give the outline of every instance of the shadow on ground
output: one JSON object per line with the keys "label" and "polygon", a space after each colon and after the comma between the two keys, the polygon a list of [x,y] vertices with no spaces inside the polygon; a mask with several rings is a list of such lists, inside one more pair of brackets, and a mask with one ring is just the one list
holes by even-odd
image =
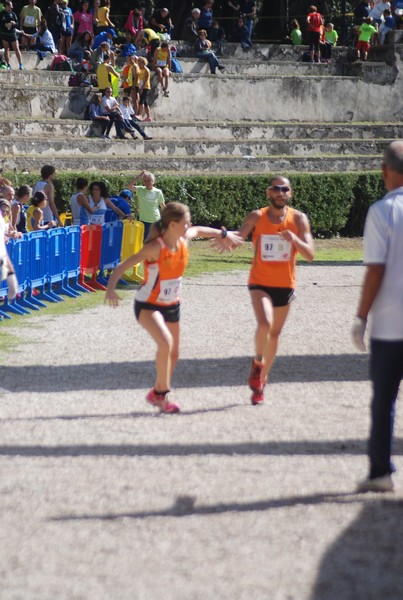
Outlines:
{"label": "shadow on ground", "polygon": [[[132,362],[119,362],[67,365],[1,366],[2,388],[14,392],[47,392],[51,391],[64,392],[78,390],[114,390],[118,389],[147,388],[154,375],[154,361],[142,361]],[[364,381],[368,379],[368,355],[348,354],[336,354],[334,355],[305,355],[279,356],[276,360],[271,379],[272,385],[278,382],[287,383],[341,381]],[[249,366],[249,359],[245,357],[229,357],[218,359],[183,359],[179,361],[174,381],[174,387],[206,387],[246,385]]]}

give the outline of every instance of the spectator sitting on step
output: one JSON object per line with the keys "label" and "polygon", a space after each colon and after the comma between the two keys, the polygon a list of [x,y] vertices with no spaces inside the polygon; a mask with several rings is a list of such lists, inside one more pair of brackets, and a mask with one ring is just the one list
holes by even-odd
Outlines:
{"label": "spectator sitting on step", "polygon": [[249,32],[246,26],[244,18],[240,17],[238,19],[234,29],[232,33],[232,40],[241,44],[242,48],[246,49],[250,48],[252,44],[249,39]]}
{"label": "spectator sitting on step", "polygon": [[191,11],[191,15],[186,19],[182,36],[184,40],[189,42],[193,42],[197,41],[199,28],[198,22],[200,15],[200,9],[195,8]]}
{"label": "spectator sitting on step", "polygon": [[95,50],[91,52],[91,56],[90,60],[92,65],[95,70],[97,69],[99,65],[103,63],[103,58],[105,54],[108,54],[110,58],[110,64],[115,68],[115,54],[110,51],[110,47],[108,42],[102,42],[100,46]]}
{"label": "spectator sitting on step", "polygon": [[26,224],[26,206],[29,202],[32,192],[31,188],[26,185],[22,185],[15,191],[15,196],[11,203],[11,222],[14,228],[18,231],[22,233],[27,233]]}
{"label": "spectator sitting on step", "polygon": [[46,208],[47,204],[46,194],[42,191],[36,191],[30,200],[30,204],[27,211],[27,221],[26,226],[28,232],[42,230],[47,230],[57,226],[57,224],[54,220],[48,221],[45,225],[44,220],[44,209]]}
{"label": "spectator sitting on step", "polygon": [[207,38],[207,31],[201,29],[198,33],[198,38],[194,46],[195,53],[197,58],[203,59],[209,63],[210,69],[211,74],[215,74],[217,68],[222,71],[226,68],[222,65],[221,65],[215,53],[211,49],[211,42]]}
{"label": "spectator sitting on step", "polygon": [[296,46],[298,45],[302,45],[303,42],[302,38],[302,34],[301,30],[300,25],[297,19],[293,19],[291,22],[291,28],[290,37],[292,45]]}
{"label": "spectator sitting on step", "polygon": [[[123,123],[123,117],[121,112],[117,101],[112,95],[112,88],[109,86],[104,89],[104,95],[101,100],[102,112],[103,116],[108,116],[115,126],[117,137],[120,139],[125,139]],[[108,133],[104,136],[108,139]]]}
{"label": "spectator sitting on step", "polygon": [[144,28],[143,18],[140,11],[137,9],[135,9],[130,11],[130,12],[124,27],[126,35],[126,39],[128,43],[133,43],[136,37],[138,32]]}
{"label": "spectator sitting on step", "polygon": [[51,165],[44,165],[41,169],[41,180],[36,183],[33,188],[34,197],[37,191],[44,191],[46,198],[46,202],[43,216],[45,225],[50,221],[54,222],[56,220],[59,226],[63,225],[60,219],[58,211],[55,204],[54,195],[54,186],[53,182],[55,177],[56,171],[55,167]]}
{"label": "spectator sitting on step", "polygon": [[[133,197],[133,193],[128,189],[123,189],[119,194],[119,196],[112,196],[110,199],[113,204],[117,207],[125,214],[125,218],[129,219],[130,221],[134,221],[134,216],[131,208],[130,203]],[[118,220],[118,215],[113,210],[108,207],[105,213],[105,222],[112,222]]]}
{"label": "spectator sitting on step", "polygon": [[91,47],[93,42],[93,37],[91,33],[87,32],[83,32],[77,36],[75,40],[70,47],[68,52],[68,56],[72,59],[78,63],[81,63],[85,51],[91,51]]}
{"label": "spectator sitting on step", "polygon": [[101,133],[100,137],[106,139],[110,139],[109,134],[112,127],[113,123],[109,116],[104,114],[101,103],[102,97],[102,93],[95,93],[92,98],[88,110],[88,115],[90,119],[93,123],[98,123],[101,127]]}
{"label": "spectator sitting on step", "polygon": [[357,60],[361,59],[366,62],[370,46],[371,39],[377,32],[377,28],[372,25],[372,17],[367,17],[359,28],[359,34],[358,41],[356,46],[357,56]]}
{"label": "spectator sitting on step", "polygon": [[169,95],[168,86],[170,74],[171,64],[171,54],[168,42],[164,40],[156,49],[153,57],[152,68],[154,70],[158,80],[158,84],[160,84],[162,88],[164,97],[168,97]]}
{"label": "spectator sitting on step", "polygon": [[153,138],[147,135],[144,130],[139,124],[139,120],[136,116],[134,111],[131,105],[129,96],[124,96],[120,108],[123,118],[123,124],[125,131],[127,131],[132,135],[133,139],[136,139],[135,130],[140,133],[144,140],[150,140]]}
{"label": "spectator sitting on step", "polygon": [[40,59],[43,60],[44,57],[48,52],[56,55],[57,51],[53,37],[51,33],[47,27],[47,23],[45,19],[41,19],[38,32],[31,36],[36,42],[31,46],[31,50],[36,50]]}
{"label": "spectator sitting on step", "polygon": [[394,16],[392,14],[390,9],[385,9],[383,15],[384,19],[379,28],[378,35],[379,33],[379,41],[381,45],[385,44],[386,36],[396,28],[396,24]]}
{"label": "spectator sitting on step", "polygon": [[156,33],[163,34],[167,34],[171,36],[174,26],[173,26],[170,14],[168,8],[161,8],[155,10],[150,19],[150,26]]}

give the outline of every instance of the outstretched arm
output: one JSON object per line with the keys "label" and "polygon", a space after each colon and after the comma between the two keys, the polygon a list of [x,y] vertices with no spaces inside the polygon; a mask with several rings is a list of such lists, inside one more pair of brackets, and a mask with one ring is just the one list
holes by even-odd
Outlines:
{"label": "outstretched arm", "polygon": [[222,251],[226,250],[230,250],[235,246],[241,245],[243,241],[236,232],[228,231],[224,228],[219,229],[201,226],[191,226],[186,232],[185,236],[187,240],[198,238],[205,238],[210,239],[212,238],[217,241],[216,248]]}

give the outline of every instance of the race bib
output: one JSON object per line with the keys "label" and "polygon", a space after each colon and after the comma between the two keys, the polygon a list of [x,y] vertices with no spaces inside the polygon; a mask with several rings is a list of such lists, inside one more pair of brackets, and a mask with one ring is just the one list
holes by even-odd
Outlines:
{"label": "race bib", "polygon": [[90,223],[96,225],[102,225],[104,224],[105,216],[103,211],[101,214],[93,213],[90,218]]}
{"label": "race bib", "polygon": [[279,235],[262,235],[261,238],[260,247],[261,257],[262,261],[289,261],[291,256],[291,243],[287,240],[281,239]]}
{"label": "race bib", "polygon": [[157,66],[161,67],[165,67],[167,63],[165,62],[167,61],[161,60],[157,60]]}
{"label": "race bib", "polygon": [[166,280],[161,280],[160,285],[160,292],[156,302],[172,303],[175,302],[178,298],[181,287],[182,277],[179,278]]}
{"label": "race bib", "polygon": [[36,24],[35,17],[31,15],[26,15],[24,21],[24,26],[29,27],[35,27]]}

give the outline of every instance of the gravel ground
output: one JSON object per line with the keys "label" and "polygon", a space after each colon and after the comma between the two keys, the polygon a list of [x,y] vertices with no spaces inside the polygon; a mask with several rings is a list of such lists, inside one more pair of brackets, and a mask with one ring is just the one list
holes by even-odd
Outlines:
{"label": "gravel ground", "polygon": [[[355,353],[349,333],[363,274],[362,266],[299,266],[298,298],[292,306],[263,406],[251,407],[246,380],[252,348],[254,323],[243,273],[219,274],[186,281],[183,297],[181,358],[174,379],[175,399],[183,406],[180,415],[156,415],[143,399],[153,380],[154,345],[134,321],[129,296],[116,311],[102,306],[71,316],[27,318],[17,332],[26,341],[3,359],[1,368],[0,543],[0,600],[202,600],[209,599],[261,600],[402,600],[403,594],[403,486],[396,476],[397,492],[387,495],[354,495],[354,487],[367,471],[366,443],[369,421],[369,388],[367,356]],[[403,422],[397,415],[395,448],[396,466],[403,468]]]}

